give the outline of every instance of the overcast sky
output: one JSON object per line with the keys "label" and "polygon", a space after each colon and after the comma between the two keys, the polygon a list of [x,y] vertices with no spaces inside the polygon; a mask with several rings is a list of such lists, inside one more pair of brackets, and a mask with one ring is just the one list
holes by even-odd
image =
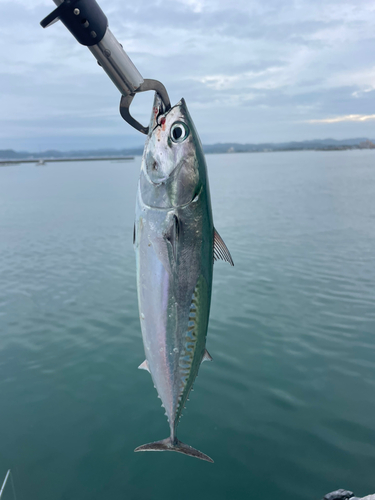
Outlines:
{"label": "overcast sky", "polygon": [[[144,77],[160,79],[167,87],[173,104],[184,97],[204,143],[227,142],[253,143],[326,138],[375,137],[375,4],[373,0],[338,1],[326,0],[236,0],[233,7],[228,0],[138,0],[132,3],[121,0],[98,0],[108,18],[110,27]],[[38,23],[56,7],[51,0],[0,0],[0,105],[1,121],[0,148],[26,149],[36,151],[49,148],[68,149],[112,147],[118,148],[142,144],[145,138],[123,121],[118,112],[120,94],[86,48],[80,45],[60,22],[44,30]],[[135,98],[131,111],[145,125],[150,119],[152,94]]]}

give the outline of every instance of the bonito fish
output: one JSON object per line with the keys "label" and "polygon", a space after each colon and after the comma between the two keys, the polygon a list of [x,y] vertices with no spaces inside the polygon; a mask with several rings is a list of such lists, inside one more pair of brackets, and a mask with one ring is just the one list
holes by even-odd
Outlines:
{"label": "bonito fish", "polygon": [[141,326],[146,358],[139,368],[149,371],[166,412],[170,428],[170,438],[138,447],[135,451],[174,451],[212,462],[211,458],[177,439],[176,430],[182,412],[202,361],[212,359],[205,348],[211,298],[213,266],[214,259],[223,259],[233,265],[231,256],[223,241],[214,229],[206,165],[200,140],[183,99],[166,112],[162,102],[156,93],[147,142],[144,151],[137,196],[134,232],[134,244],[136,253],[138,297]]}

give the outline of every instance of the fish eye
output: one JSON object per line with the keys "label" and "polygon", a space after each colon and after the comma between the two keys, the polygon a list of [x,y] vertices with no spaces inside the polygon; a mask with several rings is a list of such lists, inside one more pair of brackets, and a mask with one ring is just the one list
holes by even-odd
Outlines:
{"label": "fish eye", "polygon": [[170,134],[171,136],[172,141],[176,143],[180,143],[184,141],[188,136],[189,134],[189,130],[186,124],[182,122],[177,122],[172,125]]}

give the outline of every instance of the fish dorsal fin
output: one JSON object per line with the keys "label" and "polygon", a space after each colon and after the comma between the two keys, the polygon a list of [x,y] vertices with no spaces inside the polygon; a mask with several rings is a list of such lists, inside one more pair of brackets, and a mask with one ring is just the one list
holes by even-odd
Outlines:
{"label": "fish dorsal fin", "polygon": [[215,228],[214,229],[214,241],[213,250],[214,260],[218,260],[220,259],[230,263],[230,265],[234,266],[234,264],[232,258],[228,249],[223,240]]}
{"label": "fish dorsal fin", "polygon": [[144,362],[139,365],[138,369],[145,370],[149,372],[150,374],[149,366],[147,360],[144,361]]}
{"label": "fish dorsal fin", "polygon": [[203,356],[202,361],[202,362],[207,361],[213,361],[213,359],[207,350],[208,349],[206,349]]}

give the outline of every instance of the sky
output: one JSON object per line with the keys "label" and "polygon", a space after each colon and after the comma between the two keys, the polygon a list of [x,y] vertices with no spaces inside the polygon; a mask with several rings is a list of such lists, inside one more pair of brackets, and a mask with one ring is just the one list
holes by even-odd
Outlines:
{"label": "sky", "polygon": [[[98,0],[107,17],[110,28],[144,78],[158,79],[166,86],[173,105],[183,96],[204,144],[223,142],[254,143],[331,138],[340,139],[362,137],[375,138],[375,2],[366,0],[236,0],[233,4],[227,0],[138,0],[134,2],[119,0]],[[0,149],[39,151],[50,149],[70,150],[75,149],[122,148],[143,145],[145,137],[123,121],[118,111],[120,94],[86,47],[80,45],[59,21],[45,30],[38,23],[56,7],[52,0],[0,0]],[[149,120],[153,96],[149,93],[136,96],[131,109],[134,116],[146,125]]]}

